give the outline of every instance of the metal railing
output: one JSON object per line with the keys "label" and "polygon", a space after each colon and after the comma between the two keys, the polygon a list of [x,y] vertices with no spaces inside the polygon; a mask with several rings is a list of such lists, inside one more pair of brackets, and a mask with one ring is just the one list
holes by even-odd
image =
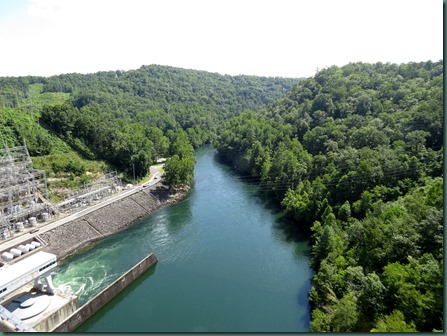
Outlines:
{"label": "metal railing", "polygon": [[13,325],[15,327],[15,331],[20,332],[37,332],[33,328],[28,325],[5,308],[4,307],[0,305],[0,318],[2,321],[6,321]]}

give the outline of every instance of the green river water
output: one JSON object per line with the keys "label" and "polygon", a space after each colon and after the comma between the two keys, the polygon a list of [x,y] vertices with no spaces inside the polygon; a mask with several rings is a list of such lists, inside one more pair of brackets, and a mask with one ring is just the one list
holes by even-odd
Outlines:
{"label": "green river water", "polygon": [[86,251],[68,259],[57,268],[53,278],[56,286],[69,286],[78,296],[82,305],[151,252],[157,256],[158,264],[143,275],[76,330],[78,332],[289,332],[308,331],[310,316],[307,299],[312,273],[309,264],[309,244],[291,224],[284,220],[282,214],[268,206],[263,198],[259,196],[257,186],[243,181],[232,169],[218,162],[212,147],[203,147],[196,152],[197,161],[193,188],[188,197],[175,205],[165,207],[121,232],[102,241]]}

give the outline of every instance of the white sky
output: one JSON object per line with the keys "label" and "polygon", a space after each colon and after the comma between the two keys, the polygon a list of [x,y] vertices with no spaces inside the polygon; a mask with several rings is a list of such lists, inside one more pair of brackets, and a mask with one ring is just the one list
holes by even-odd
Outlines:
{"label": "white sky", "polygon": [[386,62],[399,63],[415,61],[437,61],[443,58],[443,0],[149,0],[0,0],[0,76],[40,75],[45,76],[72,72],[87,73],[108,70],[128,70],[151,64],[161,64],[233,75],[243,74],[264,76],[303,77],[313,76],[317,68],[321,69],[334,64],[341,66],[350,62]]}

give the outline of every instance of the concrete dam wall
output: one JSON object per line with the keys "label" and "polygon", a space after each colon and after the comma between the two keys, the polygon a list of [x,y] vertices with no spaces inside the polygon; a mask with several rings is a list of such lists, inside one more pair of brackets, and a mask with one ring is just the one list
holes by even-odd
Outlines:
{"label": "concrete dam wall", "polygon": [[129,286],[133,282],[142,274],[158,262],[154,254],[150,254],[131,269],[80,308],[73,313],[58,325],[51,330],[53,332],[70,332],[74,330],[100,309],[123,290]]}

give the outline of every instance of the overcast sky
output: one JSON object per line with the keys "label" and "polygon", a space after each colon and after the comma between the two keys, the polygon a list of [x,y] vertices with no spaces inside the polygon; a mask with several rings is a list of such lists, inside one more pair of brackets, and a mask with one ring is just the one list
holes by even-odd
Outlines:
{"label": "overcast sky", "polygon": [[0,0],[0,76],[40,75],[45,76],[72,72],[87,73],[108,70],[124,70],[137,69],[143,65],[158,64],[234,75],[243,74],[264,76],[303,77],[313,76],[317,68],[321,69],[335,64],[341,66],[350,62],[389,62],[396,63],[440,60],[443,56],[443,0],[181,0]]}

